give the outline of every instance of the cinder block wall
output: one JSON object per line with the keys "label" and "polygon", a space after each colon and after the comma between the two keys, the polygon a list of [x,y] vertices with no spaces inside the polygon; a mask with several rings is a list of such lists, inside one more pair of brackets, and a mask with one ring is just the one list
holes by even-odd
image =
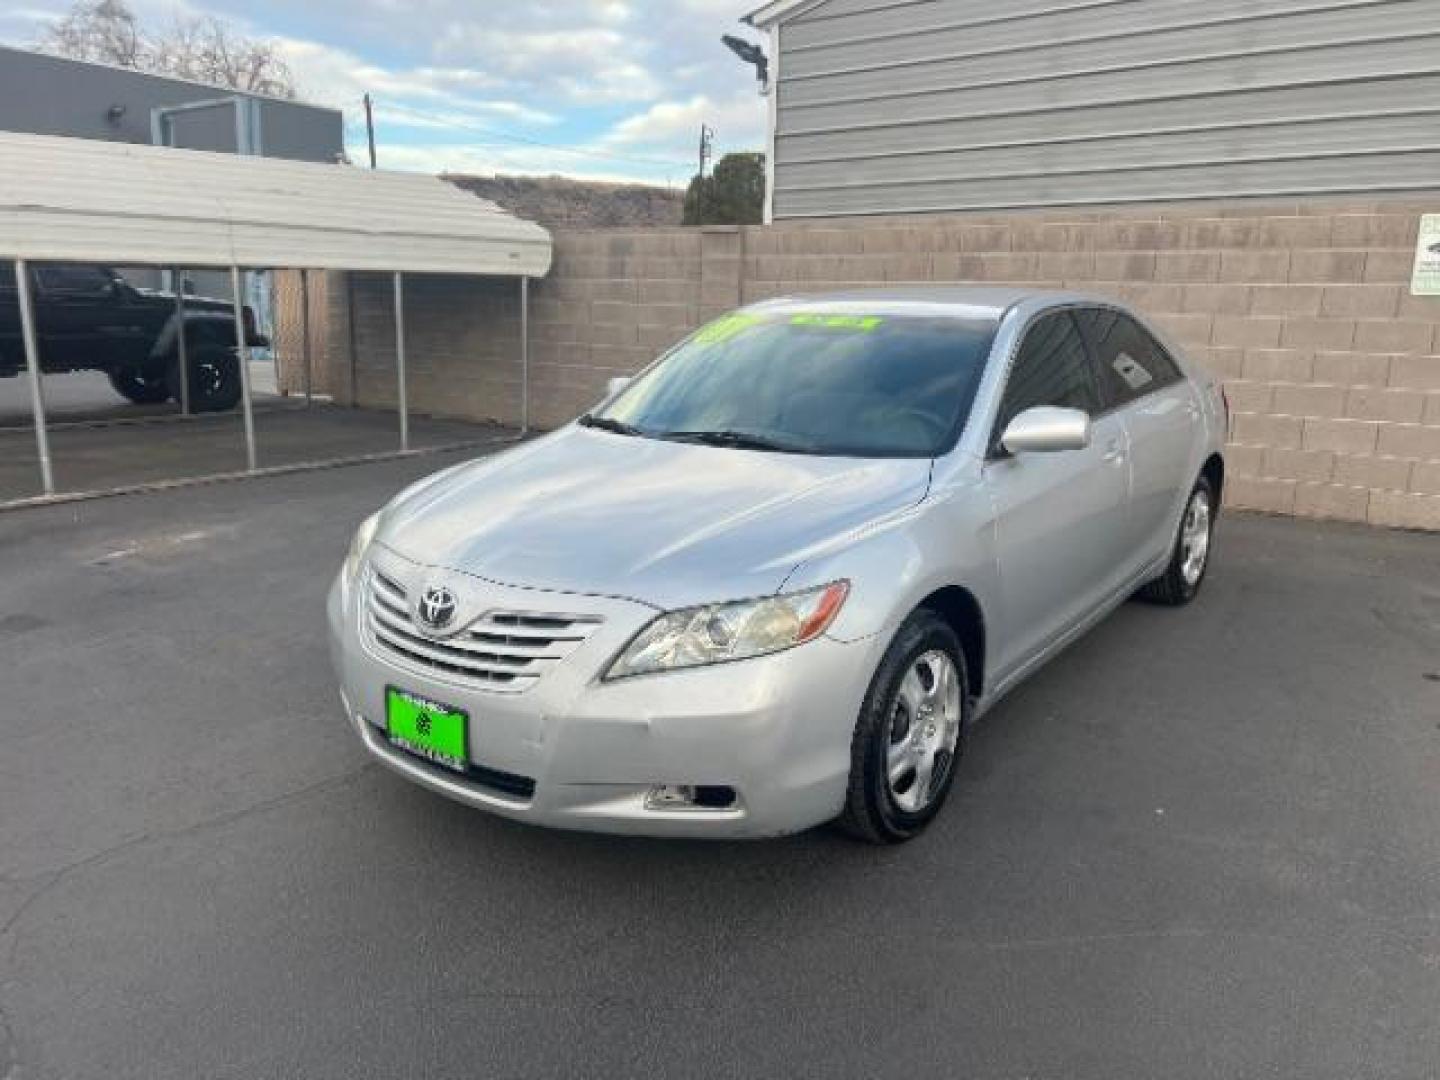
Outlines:
{"label": "cinder block wall", "polygon": [[[532,285],[531,421],[541,428],[562,425],[597,402],[611,377],[633,373],[695,328],[704,317],[702,298],[719,262],[709,230],[677,229],[559,231],[554,234],[555,256],[550,276]],[[716,234],[735,247],[733,273],[739,281],[738,231]],[[735,307],[737,292],[733,285],[713,309]]]}
{"label": "cinder block wall", "polygon": [[[521,381],[518,280],[511,278],[482,278],[452,275],[405,275],[404,284],[408,403],[413,413],[515,423],[520,419]],[[393,280],[390,274],[349,274],[349,288],[336,290],[341,294],[332,308],[333,320],[346,319],[345,327],[332,327],[331,338],[353,336],[354,365],[349,378],[335,378],[337,400],[367,407],[395,408],[397,389]],[[348,380],[353,387],[353,401],[343,386]]]}
{"label": "cinder block wall", "polygon": [[[1440,211],[1440,196],[1426,200],[1158,206],[1100,210],[819,221],[737,229],[558,232],[552,275],[533,286],[531,418],[540,427],[560,425],[599,399],[609,376],[633,372],[706,318],[737,304],[771,296],[886,283],[979,282],[1077,288],[1130,301],[1225,380],[1235,417],[1228,498],[1233,505],[1290,514],[1440,530],[1440,298],[1410,297],[1408,287],[1420,213]],[[407,310],[414,408],[514,423],[518,416],[514,283],[413,278]],[[360,402],[393,400],[393,332],[386,278],[378,296],[363,279],[356,296]]]}

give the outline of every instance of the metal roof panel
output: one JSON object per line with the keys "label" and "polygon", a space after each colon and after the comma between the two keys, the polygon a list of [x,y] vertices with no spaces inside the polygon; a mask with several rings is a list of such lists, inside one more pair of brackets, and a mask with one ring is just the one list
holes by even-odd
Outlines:
{"label": "metal roof panel", "polygon": [[541,276],[550,268],[552,250],[549,232],[433,176],[100,141],[0,132],[0,257],[154,265],[274,267]]}

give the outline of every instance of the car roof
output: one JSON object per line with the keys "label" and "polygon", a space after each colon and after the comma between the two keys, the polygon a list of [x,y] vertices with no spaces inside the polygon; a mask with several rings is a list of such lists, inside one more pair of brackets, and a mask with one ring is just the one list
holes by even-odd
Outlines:
{"label": "car roof", "polygon": [[1018,305],[1045,307],[1053,304],[1083,302],[1122,306],[1111,299],[1062,290],[1012,286],[954,285],[923,285],[849,289],[815,294],[778,297],[749,305],[743,310],[756,312],[829,310],[838,312],[871,314],[997,318]]}

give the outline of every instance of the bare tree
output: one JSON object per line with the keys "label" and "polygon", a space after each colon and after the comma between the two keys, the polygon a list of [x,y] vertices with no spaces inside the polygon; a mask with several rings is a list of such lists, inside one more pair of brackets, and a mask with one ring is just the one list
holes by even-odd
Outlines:
{"label": "bare tree", "polygon": [[136,69],[144,69],[147,46],[136,18],[123,0],[77,0],[68,14],[49,23],[38,44],[42,50],[66,57]]}
{"label": "bare tree", "polygon": [[69,13],[49,25],[39,41],[40,49],[59,55],[111,64],[234,89],[288,98],[297,96],[293,75],[274,42],[246,37],[212,15],[177,19],[165,33],[153,33],[144,28],[123,0],[77,0]]}
{"label": "bare tree", "polygon": [[292,99],[296,92],[292,73],[273,42],[244,37],[212,15],[177,20],[168,33],[152,40],[152,70],[190,80]]}

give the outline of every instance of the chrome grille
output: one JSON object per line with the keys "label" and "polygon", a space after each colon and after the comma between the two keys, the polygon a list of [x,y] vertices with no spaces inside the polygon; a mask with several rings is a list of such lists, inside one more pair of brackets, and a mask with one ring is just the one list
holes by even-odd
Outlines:
{"label": "chrome grille", "polygon": [[424,674],[479,685],[489,690],[518,692],[534,684],[543,674],[570,655],[600,624],[600,617],[501,610],[489,611],[455,635],[439,641],[424,634],[412,617],[407,590],[393,578],[373,568],[368,576],[364,624],[373,647],[380,653]]}

